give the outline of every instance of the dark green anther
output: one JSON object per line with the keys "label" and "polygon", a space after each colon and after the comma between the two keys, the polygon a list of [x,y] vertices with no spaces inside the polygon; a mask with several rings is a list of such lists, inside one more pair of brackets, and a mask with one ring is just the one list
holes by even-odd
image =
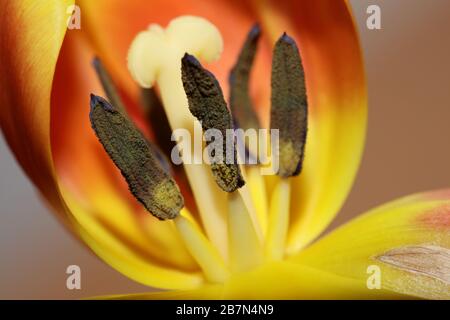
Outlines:
{"label": "dark green anther", "polygon": [[[182,81],[188,100],[190,112],[201,122],[203,130],[215,129],[220,131],[223,137],[222,158],[223,161],[219,162],[212,161],[211,166],[212,172],[217,184],[226,192],[232,192],[243,186],[245,182],[242,176],[240,168],[237,159],[234,137],[231,144],[227,143],[227,130],[233,129],[232,118],[225,101],[219,84],[214,75],[202,67],[200,63],[191,55],[185,54],[182,60]],[[227,161],[227,154],[233,154],[233,161]]]}
{"label": "dark green anther", "polygon": [[[99,79],[110,103],[116,110],[121,112],[125,115],[128,115],[124,104],[110,75],[99,58],[95,57],[92,63]],[[162,166],[168,173],[171,173],[172,169],[171,165],[167,157],[163,152],[156,144],[151,141],[147,140],[147,142],[153,153],[156,155]],[[167,141],[170,141],[170,134],[169,137],[163,144],[163,145],[167,144]],[[158,98],[155,96],[156,100]]]}
{"label": "dark green anther", "polygon": [[255,56],[258,42],[261,33],[259,25],[254,25],[250,31],[242,48],[235,66],[232,68],[229,79],[230,89],[230,108],[236,124],[239,127],[245,130],[250,129],[259,129],[260,127],[259,121],[254,110],[253,104],[249,92],[249,79]]}
{"label": "dark green anther", "polygon": [[171,177],[162,167],[155,154],[148,144],[146,140],[126,115],[119,111],[107,101],[99,96],[91,95],[91,105],[90,118],[92,127],[106,151],[115,164],[120,170],[127,182],[130,190],[137,200],[141,202],[147,210],[160,220],[172,219],[176,217],[184,205],[184,200],[177,185]]}
{"label": "dark green anther", "polygon": [[[141,102],[147,122],[150,126],[154,135],[154,138],[160,148],[157,148],[159,152],[161,163],[164,168],[168,167],[168,172],[172,175],[177,177],[177,182],[182,190],[186,190],[187,193],[192,193],[192,191],[183,165],[175,165],[170,162],[170,158],[173,150],[178,147],[175,142],[171,140],[172,132],[164,107],[156,89],[153,87],[149,88],[141,89]],[[185,206],[192,212],[196,212],[195,202],[191,201],[186,201]]]}
{"label": "dark green anther", "polygon": [[304,73],[298,49],[294,40],[284,33],[276,43],[273,54],[271,88],[272,86],[271,101],[271,129],[279,129],[279,168],[278,175],[285,177],[296,176],[301,172],[307,133],[307,99]]}

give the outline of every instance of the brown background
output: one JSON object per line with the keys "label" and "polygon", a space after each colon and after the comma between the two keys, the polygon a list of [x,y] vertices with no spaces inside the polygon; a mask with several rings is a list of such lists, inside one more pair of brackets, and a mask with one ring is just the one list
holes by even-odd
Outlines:
{"label": "brown background", "polygon": [[[335,227],[372,207],[400,196],[420,191],[450,187],[450,145],[450,36],[450,0],[399,0],[371,1],[353,0],[352,7],[359,26],[367,73],[369,90],[369,126],[366,150],[356,182],[345,206],[331,227]],[[68,235],[38,199],[29,183],[15,163],[2,138],[0,148],[0,298],[77,298],[105,294],[149,291],[146,287],[136,284],[113,270],[95,257]],[[71,264],[80,265],[82,272],[82,291],[68,291],[65,286],[65,268]],[[365,25],[366,9],[369,4],[379,4],[382,10],[382,30],[368,31]]]}

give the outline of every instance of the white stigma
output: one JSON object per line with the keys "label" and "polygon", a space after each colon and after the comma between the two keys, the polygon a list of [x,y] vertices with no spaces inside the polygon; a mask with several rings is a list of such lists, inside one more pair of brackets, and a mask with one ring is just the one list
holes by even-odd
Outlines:
{"label": "white stigma", "polygon": [[156,24],[151,24],[148,29],[139,33],[132,42],[128,55],[128,67],[131,74],[135,81],[141,86],[145,88],[150,88],[158,79],[160,72],[167,67],[176,64],[181,66],[181,59],[184,54],[188,53],[195,56],[199,59],[207,62],[211,62],[219,59],[223,49],[223,41],[220,33],[214,25],[204,18],[191,16],[181,16],[171,21],[166,29]]}

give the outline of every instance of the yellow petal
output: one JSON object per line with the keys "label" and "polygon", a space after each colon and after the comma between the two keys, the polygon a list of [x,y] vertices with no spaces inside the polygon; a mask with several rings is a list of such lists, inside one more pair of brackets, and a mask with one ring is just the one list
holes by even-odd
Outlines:
{"label": "yellow petal", "polygon": [[72,224],[74,230],[91,249],[102,259],[118,271],[132,279],[145,285],[168,289],[193,289],[200,286],[204,281],[203,277],[200,273],[185,272],[169,268],[166,266],[157,264],[143,253],[113,233],[93,216],[91,212],[86,211],[80,206],[76,199],[71,199],[71,195],[67,192],[63,192],[68,207],[73,215]]}
{"label": "yellow petal", "polygon": [[343,277],[299,264],[287,262],[273,262],[251,272],[234,277],[225,286],[223,299],[364,299],[387,298],[398,298],[400,295],[383,290],[367,290],[367,288],[356,281],[349,277]]}
{"label": "yellow petal", "polygon": [[397,200],[377,208],[339,228],[291,259],[292,261],[344,277],[351,278],[361,286],[372,280],[371,275],[375,274],[377,267],[381,273],[381,288],[390,291],[414,297],[436,299],[450,299],[450,190],[444,190],[414,195]]}
{"label": "yellow petal", "polygon": [[184,290],[172,291],[154,292],[134,294],[112,295],[108,296],[96,297],[96,299],[103,300],[105,299],[110,300],[203,300],[218,299],[222,299],[223,295],[223,285],[206,285],[194,290]]}
{"label": "yellow petal", "polygon": [[294,263],[282,262],[273,262],[247,273],[237,275],[224,285],[204,286],[195,290],[151,293],[134,295],[102,297],[108,299],[149,299],[153,300],[164,299],[274,299],[364,299],[389,298],[403,298],[405,297],[385,290],[369,290],[358,282],[348,277],[342,277]]}

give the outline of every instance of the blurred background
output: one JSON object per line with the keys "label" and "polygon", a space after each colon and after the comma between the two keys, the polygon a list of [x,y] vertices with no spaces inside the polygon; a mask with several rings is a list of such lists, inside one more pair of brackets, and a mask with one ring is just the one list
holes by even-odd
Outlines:
{"label": "blurred background", "polygon": [[[328,231],[372,207],[401,196],[421,191],[450,187],[450,61],[450,0],[352,0],[351,5],[357,22],[364,54],[369,90],[369,124],[366,148],[359,173],[352,191],[344,207]],[[144,292],[150,290],[126,278],[99,260],[69,234],[65,230],[40,200],[32,186],[14,160],[4,140],[0,138],[0,299],[26,299],[41,298],[68,299],[118,293]],[[80,265],[82,275],[82,290],[66,290],[66,267],[72,264]],[[382,30],[368,30],[366,26],[366,8],[373,3],[381,7]]]}

